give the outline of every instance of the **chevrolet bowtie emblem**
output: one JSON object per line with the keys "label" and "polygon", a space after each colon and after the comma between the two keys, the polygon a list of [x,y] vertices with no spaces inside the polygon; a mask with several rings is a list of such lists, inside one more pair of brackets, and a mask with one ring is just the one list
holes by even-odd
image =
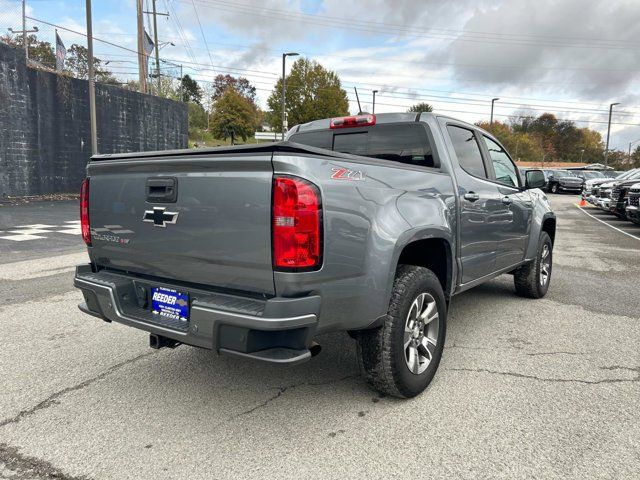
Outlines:
{"label": "chevrolet bowtie emblem", "polygon": [[167,212],[165,207],[153,207],[153,210],[147,210],[144,212],[143,221],[153,223],[157,227],[166,227],[166,224],[174,224],[176,223],[179,212]]}

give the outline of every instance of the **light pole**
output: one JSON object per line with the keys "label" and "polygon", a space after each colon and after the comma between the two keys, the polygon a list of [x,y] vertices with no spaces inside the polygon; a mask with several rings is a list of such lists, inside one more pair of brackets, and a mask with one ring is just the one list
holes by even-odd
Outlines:
{"label": "light pole", "polygon": [[585,149],[581,149],[580,159],[580,163],[582,163],[583,157],[583,156]]}
{"label": "light pole", "polygon": [[611,105],[610,103],[609,116],[608,122],[607,135],[606,146],[604,156],[605,166],[605,170],[607,169],[608,165],[608,151],[609,147],[610,131],[612,115],[613,108],[615,105],[619,105],[621,103],[612,103]]}
{"label": "light pole", "polygon": [[490,121],[490,125],[494,124],[493,123],[494,105],[495,102],[501,99],[499,98],[493,98],[491,101],[491,110]]}
{"label": "light pole", "polygon": [[27,30],[26,25],[26,0],[22,0],[22,30],[14,30],[12,27],[7,30],[14,34],[21,34],[22,36],[23,44],[25,52],[25,57],[27,63],[29,59],[28,44],[28,33],[34,33],[39,31],[38,27],[34,26],[31,30]]}
{"label": "light pole", "polygon": [[93,53],[92,20],[91,0],[86,0],[86,12],[87,34],[87,49],[88,71],[89,97],[90,122],[91,138],[91,147],[92,155],[98,154],[97,133],[96,106],[95,87]]}
{"label": "light pole", "polygon": [[373,96],[372,109],[372,114],[375,114],[375,97],[378,90],[373,90],[372,92]]}
{"label": "light pole", "polygon": [[282,99],[281,103],[282,115],[281,123],[282,131],[282,140],[284,140],[286,120],[286,114],[285,109],[286,105],[285,101],[286,89],[285,64],[287,56],[298,56],[300,53],[292,52],[282,53]]}

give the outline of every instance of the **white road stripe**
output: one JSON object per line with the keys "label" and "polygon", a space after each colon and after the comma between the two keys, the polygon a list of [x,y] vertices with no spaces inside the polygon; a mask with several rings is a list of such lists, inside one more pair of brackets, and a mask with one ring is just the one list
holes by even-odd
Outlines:
{"label": "white road stripe", "polygon": [[0,264],[0,280],[14,281],[44,277],[66,272],[72,272],[76,265],[89,263],[89,258],[86,251],[81,252],[16,262],[4,264]]}
{"label": "white road stripe", "polygon": [[606,225],[615,230],[630,237],[640,241],[640,237],[638,237],[632,234],[618,228],[592,215],[582,208],[580,206],[576,205],[577,208],[590,217],[605,225]]}

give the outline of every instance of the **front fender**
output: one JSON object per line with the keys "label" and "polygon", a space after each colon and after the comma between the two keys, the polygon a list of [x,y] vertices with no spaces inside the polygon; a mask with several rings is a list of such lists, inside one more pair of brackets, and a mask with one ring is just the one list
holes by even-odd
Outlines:
{"label": "front fender", "polygon": [[[530,231],[525,258],[528,261],[534,259],[537,253],[538,247],[538,243],[544,222],[548,219],[556,219],[556,214],[552,211],[547,198],[542,192],[536,192],[536,197],[532,199],[533,203],[533,208]],[[534,191],[531,192],[533,196]]]}

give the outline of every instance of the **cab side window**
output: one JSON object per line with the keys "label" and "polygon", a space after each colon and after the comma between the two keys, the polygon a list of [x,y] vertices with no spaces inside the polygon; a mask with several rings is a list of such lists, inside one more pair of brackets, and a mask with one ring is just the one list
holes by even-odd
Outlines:
{"label": "cab side window", "polygon": [[482,178],[487,178],[487,174],[478,143],[472,130],[452,125],[448,125],[447,130],[454,148],[455,153],[461,168],[471,175]]}
{"label": "cab side window", "polygon": [[483,137],[490,155],[491,160],[496,176],[495,180],[500,183],[508,186],[517,188],[519,186],[517,170],[516,166],[511,160],[505,150],[499,145],[488,137]]}

